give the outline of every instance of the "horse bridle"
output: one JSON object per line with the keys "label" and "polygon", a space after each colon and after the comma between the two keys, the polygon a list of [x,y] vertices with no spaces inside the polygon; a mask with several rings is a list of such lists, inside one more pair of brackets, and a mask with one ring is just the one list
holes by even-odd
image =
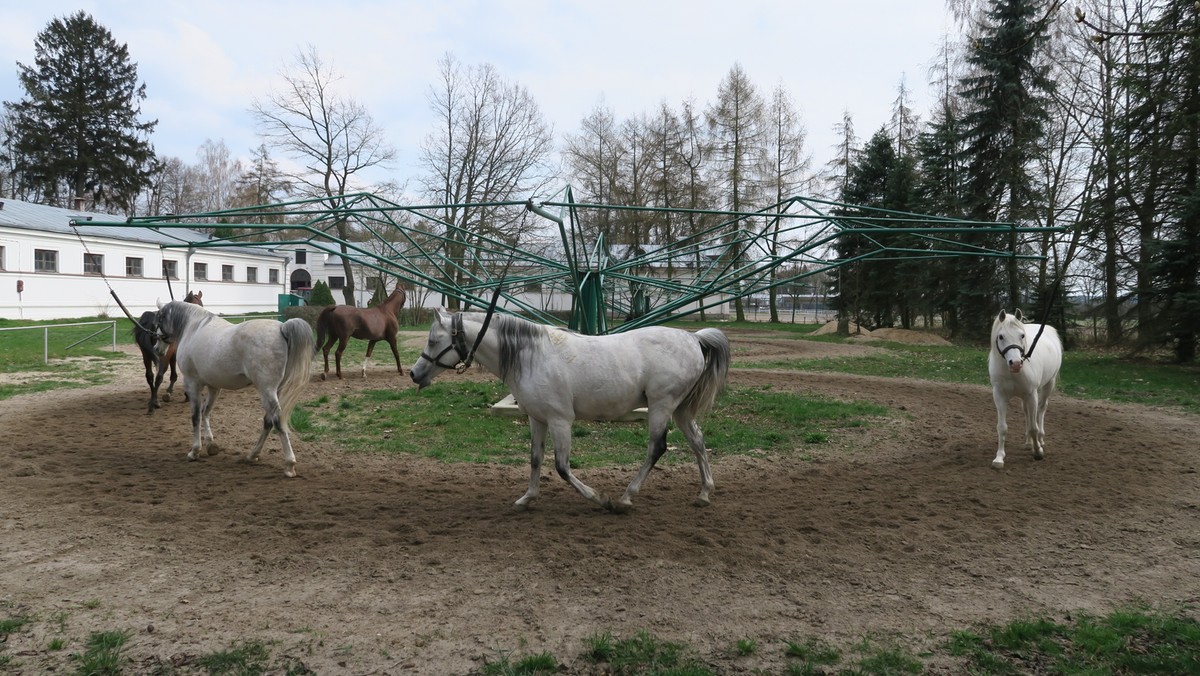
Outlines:
{"label": "horse bridle", "polygon": [[[452,316],[451,323],[451,343],[435,356],[432,357],[423,351],[421,357],[442,368],[453,369],[459,373],[464,372],[473,358],[474,349],[468,350],[465,344],[463,324],[461,313],[457,313]],[[458,357],[458,362],[452,365],[442,363],[441,358],[453,349]],[[481,330],[476,342],[477,348],[479,338],[484,334]]]}
{"label": "horse bridle", "polygon": [[997,349],[1003,359],[1007,360],[1006,352],[1014,349],[1018,350],[1023,361],[1027,360],[1028,357],[1023,346],[1019,344],[1014,343],[1007,346],[1002,349],[997,344]]}
{"label": "horse bridle", "polygon": [[[495,292],[487,310],[482,326],[471,348],[468,350],[465,343],[465,334],[461,312],[454,314],[451,320],[451,343],[433,358],[423,351],[420,356],[442,368],[453,369],[460,374],[465,372],[473,361],[474,355],[487,331],[493,316],[502,287],[502,283],[497,285]],[[440,361],[443,356],[453,348],[460,360],[453,366],[444,364]]]}

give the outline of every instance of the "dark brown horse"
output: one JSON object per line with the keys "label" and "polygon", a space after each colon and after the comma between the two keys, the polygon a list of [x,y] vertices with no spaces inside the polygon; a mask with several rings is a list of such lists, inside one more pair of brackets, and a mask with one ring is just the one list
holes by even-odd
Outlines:
{"label": "dark brown horse", "polygon": [[[178,378],[176,366],[176,345],[172,342],[165,354],[160,355],[155,351],[157,311],[148,311],[143,313],[133,328],[133,336],[143,356],[146,380],[150,388],[150,395],[147,414],[153,414],[154,410],[160,407],[158,392],[166,371],[169,367],[170,378],[167,390],[162,395],[162,401],[169,401],[174,386]],[[188,292],[185,298],[185,302],[203,306],[202,291]]]}
{"label": "dark brown horse", "polygon": [[317,344],[324,354],[324,371],[322,378],[326,378],[329,371],[329,351],[334,342],[339,341],[335,354],[336,372],[337,378],[342,379],[341,358],[350,337],[369,341],[362,369],[364,379],[367,366],[377,342],[386,341],[390,347],[399,373],[403,374],[396,341],[399,328],[397,313],[406,302],[406,291],[398,286],[379,306],[362,308],[345,305],[335,305],[325,308],[319,316],[316,324],[317,332]]}

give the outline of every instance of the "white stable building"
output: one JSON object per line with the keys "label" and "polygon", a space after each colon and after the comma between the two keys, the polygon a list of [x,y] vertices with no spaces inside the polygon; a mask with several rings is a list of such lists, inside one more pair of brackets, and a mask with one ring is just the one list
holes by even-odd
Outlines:
{"label": "white stable building", "polygon": [[202,291],[206,309],[225,315],[275,311],[279,306],[279,295],[289,293],[290,252],[258,247],[170,247],[166,246],[208,242],[210,235],[183,228],[109,227],[88,227],[87,220],[120,221],[113,215],[47,206],[3,198],[0,202],[0,318],[39,320],[98,316],[117,317],[124,316],[109,287],[134,316],[174,297],[181,300],[188,291]]}

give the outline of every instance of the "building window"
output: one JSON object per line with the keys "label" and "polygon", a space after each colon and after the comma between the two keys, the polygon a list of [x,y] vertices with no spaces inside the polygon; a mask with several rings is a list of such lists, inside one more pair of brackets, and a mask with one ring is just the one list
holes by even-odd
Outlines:
{"label": "building window", "polygon": [[177,280],[179,279],[177,261],[164,259],[162,262],[162,274],[164,278]]}
{"label": "building window", "polygon": [[197,281],[208,281],[207,270],[207,264],[198,262],[194,264],[193,275],[193,279]]}
{"label": "building window", "polygon": [[125,265],[125,274],[129,277],[143,277],[143,258],[127,257]]}
{"label": "building window", "polygon": [[296,253],[295,263],[299,265],[303,265],[306,264],[307,252],[303,250],[298,250]]}
{"label": "building window", "polygon": [[257,283],[257,267],[247,267],[247,283]]}
{"label": "building window", "polygon": [[85,253],[83,268],[84,274],[103,274],[103,255],[97,254]]}
{"label": "building window", "polygon": [[269,284],[279,284],[279,271],[276,269],[269,269]]}
{"label": "building window", "polygon": [[229,282],[234,281],[234,265],[222,265],[222,281]]}
{"label": "building window", "polygon": [[6,270],[5,263],[5,248],[2,246],[0,246],[0,271]]}
{"label": "building window", "polygon": [[345,285],[344,277],[338,276],[330,276],[329,279],[329,289],[343,289]]}
{"label": "building window", "polygon": [[58,256],[58,252],[53,250],[35,249],[34,254],[34,268],[36,272],[58,272],[58,267],[57,262]]}

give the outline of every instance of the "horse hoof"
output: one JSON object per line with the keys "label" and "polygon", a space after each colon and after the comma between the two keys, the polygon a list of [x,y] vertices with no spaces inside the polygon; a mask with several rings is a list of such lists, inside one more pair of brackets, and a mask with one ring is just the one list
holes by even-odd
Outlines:
{"label": "horse hoof", "polygon": [[616,502],[609,502],[607,505],[610,511],[616,514],[627,514],[631,512],[633,508],[632,502],[627,503],[618,501]]}
{"label": "horse hoof", "polygon": [[522,503],[518,501],[514,503],[513,507],[515,511],[522,512],[528,511],[530,507],[530,503]]}
{"label": "horse hoof", "polygon": [[706,498],[698,497],[692,502],[695,507],[708,507],[711,503],[710,499]]}
{"label": "horse hoof", "polygon": [[[164,402],[170,402],[171,400],[171,394],[169,393],[163,393],[161,396],[161,400]],[[158,407],[157,403],[155,407]]]}
{"label": "horse hoof", "polygon": [[220,446],[214,443],[210,442],[206,447],[206,451],[207,455],[212,456],[218,454],[222,450]]}
{"label": "horse hoof", "polygon": [[322,381],[326,381],[328,376],[327,375],[326,373],[322,373],[320,376],[320,377]]}
{"label": "horse hoof", "polygon": [[1004,468],[1004,460],[995,460],[991,463],[991,467],[998,470]]}

